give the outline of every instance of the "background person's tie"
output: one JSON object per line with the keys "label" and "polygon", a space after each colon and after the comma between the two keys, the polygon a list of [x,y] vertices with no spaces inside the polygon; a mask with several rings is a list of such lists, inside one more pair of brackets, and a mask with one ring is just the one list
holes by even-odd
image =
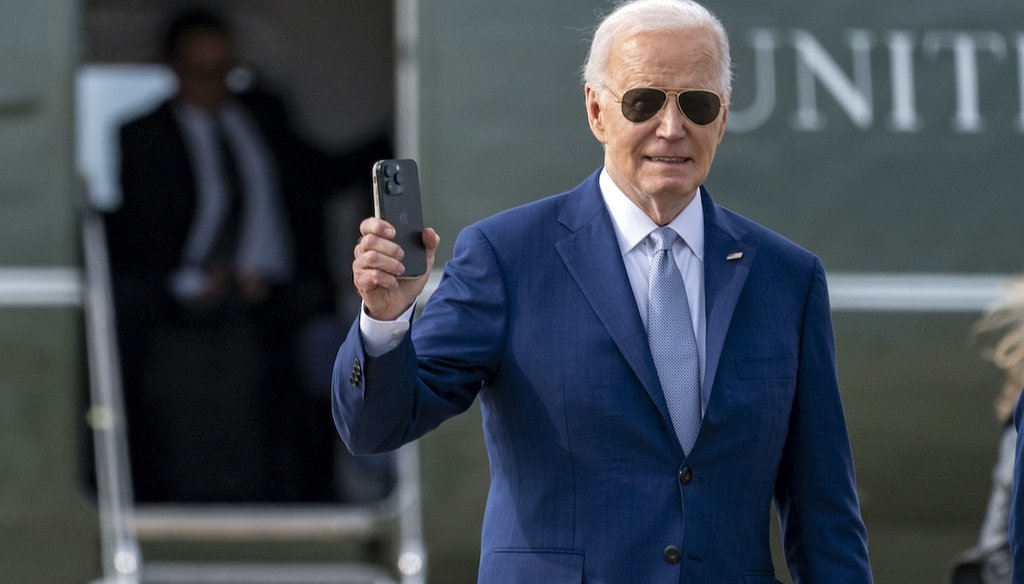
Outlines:
{"label": "background person's tie", "polygon": [[243,187],[239,163],[222,121],[218,119],[214,125],[220,160],[226,200],[225,212],[214,243],[208,256],[207,264],[220,263],[229,267],[233,262],[241,227],[243,199]]}
{"label": "background person's tie", "polygon": [[699,377],[699,356],[684,283],[671,247],[679,235],[669,227],[661,227],[651,233],[648,240],[652,248],[649,288],[647,325],[649,343],[675,432],[685,453],[689,454],[699,432],[701,421],[701,401]]}

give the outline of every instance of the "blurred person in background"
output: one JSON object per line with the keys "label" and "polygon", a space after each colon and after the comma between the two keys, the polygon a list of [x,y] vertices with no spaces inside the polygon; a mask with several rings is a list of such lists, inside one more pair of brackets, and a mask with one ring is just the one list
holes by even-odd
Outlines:
{"label": "blurred person in background", "polygon": [[382,135],[336,155],[314,147],[294,130],[283,102],[254,84],[235,90],[228,79],[238,64],[232,32],[223,16],[205,9],[189,9],[171,19],[163,37],[163,57],[178,81],[178,94],[120,128],[121,205],[106,218],[117,311],[134,488],[140,501],[323,501],[337,497],[332,484],[332,424],[322,402],[328,399],[329,364],[318,372],[302,371],[301,338],[321,316],[334,314],[337,298],[327,261],[325,207],[330,196],[351,185],[367,183],[372,161],[390,156],[390,141]]}
{"label": "blurred person in background", "polygon": [[977,544],[960,555],[954,563],[951,580],[952,584],[1006,584],[1010,582],[1009,520],[1017,431],[1013,422],[1014,408],[1024,386],[1024,280],[1015,280],[1008,285],[1000,298],[973,327],[973,335],[985,348],[983,354],[1005,373],[1004,383],[994,404],[995,416],[1000,432],[998,455],[991,476],[991,488]]}

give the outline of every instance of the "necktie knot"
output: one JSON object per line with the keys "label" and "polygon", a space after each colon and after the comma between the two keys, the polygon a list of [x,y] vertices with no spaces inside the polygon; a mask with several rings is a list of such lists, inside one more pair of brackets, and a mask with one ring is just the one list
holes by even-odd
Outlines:
{"label": "necktie knot", "polygon": [[649,236],[655,252],[667,251],[671,250],[675,242],[679,237],[675,230],[669,227],[661,227],[651,232]]}

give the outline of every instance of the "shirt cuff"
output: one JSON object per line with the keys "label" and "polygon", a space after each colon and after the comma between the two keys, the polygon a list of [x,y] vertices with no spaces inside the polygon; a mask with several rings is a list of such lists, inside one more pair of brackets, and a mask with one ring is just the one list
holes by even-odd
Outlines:
{"label": "shirt cuff", "polygon": [[366,313],[365,306],[361,304],[359,325],[366,355],[372,357],[378,357],[394,349],[399,345],[410,328],[412,315],[415,307],[415,302],[407,310],[394,321],[382,321],[374,319]]}
{"label": "shirt cuff", "polygon": [[180,302],[189,302],[199,297],[205,289],[206,285],[206,275],[204,271],[198,268],[192,267],[183,267],[172,273],[169,279],[169,287],[172,295]]}

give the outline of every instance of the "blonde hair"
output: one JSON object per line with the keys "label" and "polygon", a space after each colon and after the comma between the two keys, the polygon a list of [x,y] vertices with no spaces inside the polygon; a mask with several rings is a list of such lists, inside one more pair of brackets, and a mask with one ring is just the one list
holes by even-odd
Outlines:
{"label": "blonde hair", "polygon": [[1013,411],[1024,384],[1024,278],[1018,278],[1009,282],[997,302],[991,306],[974,326],[972,332],[975,338],[995,336],[996,341],[983,344],[983,356],[989,359],[1005,373],[1004,385],[995,403],[997,417],[1003,422],[1008,422],[1012,417]]}
{"label": "blonde hair", "polygon": [[596,30],[582,72],[583,82],[596,88],[606,81],[608,63],[616,45],[626,39],[639,33],[692,29],[707,29],[715,37],[719,66],[721,90],[726,97],[731,93],[732,78],[729,42],[723,25],[707,8],[691,0],[629,0],[621,3],[601,21]]}

